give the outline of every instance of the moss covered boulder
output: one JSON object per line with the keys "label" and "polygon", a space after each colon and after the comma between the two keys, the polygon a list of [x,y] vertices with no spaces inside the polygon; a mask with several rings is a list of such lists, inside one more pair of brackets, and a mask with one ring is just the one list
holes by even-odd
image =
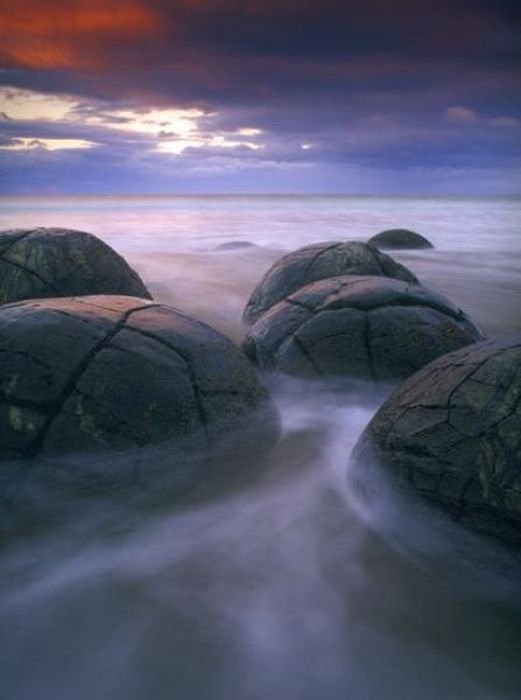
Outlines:
{"label": "moss covered boulder", "polygon": [[0,307],[0,458],[4,459],[96,450],[146,446],[167,441],[192,449],[205,449],[231,433],[246,435],[250,430],[252,439],[267,447],[278,432],[276,416],[265,390],[248,361],[234,344],[212,328],[170,307],[126,296],[87,296],[79,298],[60,298],[25,301]]}
{"label": "moss covered boulder", "polygon": [[422,249],[434,247],[430,241],[420,234],[410,230],[404,229],[387,229],[375,235],[368,240],[368,244],[383,249],[397,250],[404,249]]}
{"label": "moss covered boulder", "polygon": [[341,376],[362,379],[391,381],[404,378],[440,355],[482,339],[480,332],[468,317],[445,297],[420,286],[385,277],[340,276],[307,285],[271,308],[252,327],[243,344],[247,354],[260,368],[309,377]]}
{"label": "moss covered boulder", "polygon": [[58,228],[0,230],[0,304],[26,299],[98,294],[118,294],[150,299],[150,294],[136,272],[130,268],[126,261],[109,246],[93,235],[85,232]]}
{"label": "moss covered boulder", "polygon": [[417,282],[416,277],[405,267],[366,243],[356,241],[346,242],[329,241],[301,248],[286,255],[276,262],[267,272],[254,290],[244,310],[243,319],[245,323],[252,324],[267,310],[302,287],[314,281],[342,275],[367,275],[388,277],[412,283]]}
{"label": "moss covered boulder", "polygon": [[448,354],[436,360],[411,377],[397,389],[379,410],[355,447],[352,459],[355,470],[363,473],[369,464],[380,465],[394,482],[419,495],[430,503],[450,513],[455,519],[474,529],[521,546],[521,340],[509,343],[483,342]]}

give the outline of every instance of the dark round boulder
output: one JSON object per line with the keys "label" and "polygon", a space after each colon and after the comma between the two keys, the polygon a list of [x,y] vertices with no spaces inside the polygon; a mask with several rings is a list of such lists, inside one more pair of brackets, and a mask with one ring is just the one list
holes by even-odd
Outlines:
{"label": "dark round boulder", "polygon": [[356,241],[344,242],[330,241],[308,246],[296,250],[279,259],[267,272],[254,290],[244,310],[243,319],[245,323],[252,324],[268,309],[278,302],[288,297],[300,288],[314,281],[342,275],[367,275],[388,277],[414,283],[418,282],[415,276],[405,267],[366,243]]}
{"label": "dark round boulder", "polygon": [[229,434],[250,431],[264,446],[273,441],[277,426],[276,416],[265,389],[259,382],[251,365],[234,344],[212,328],[173,308],[140,299],[122,296],[89,296],[25,301],[0,307],[0,458],[5,459],[113,448],[141,447],[168,441],[182,443],[184,449],[207,448]]}
{"label": "dark round boulder", "polygon": [[136,272],[108,245],[93,235],[85,232],[59,228],[40,228],[31,229],[0,230],[0,305],[24,299],[105,294],[125,295],[151,299],[150,294]]}
{"label": "dark round boulder", "polygon": [[307,285],[270,309],[254,324],[244,342],[245,352],[259,367],[295,375],[311,377],[341,376],[369,380],[397,380],[408,376],[438,356],[481,339],[480,332],[463,312],[443,296],[419,286],[384,277],[340,276]]}
{"label": "dark round boulder", "polygon": [[420,234],[406,229],[389,229],[381,232],[375,235],[368,240],[368,244],[383,249],[397,250],[404,249],[422,249],[434,247],[431,242]]}
{"label": "dark round boulder", "polygon": [[521,545],[521,340],[509,343],[484,342],[444,355],[412,376],[393,393],[377,413],[363,434],[353,452],[352,461],[354,470],[363,474],[370,464],[380,466],[393,482],[421,495],[426,501],[448,512],[460,522],[478,531]]}

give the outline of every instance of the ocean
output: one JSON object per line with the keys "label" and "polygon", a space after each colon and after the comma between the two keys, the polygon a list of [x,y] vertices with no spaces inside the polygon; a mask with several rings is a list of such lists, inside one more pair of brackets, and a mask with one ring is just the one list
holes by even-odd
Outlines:
{"label": "ocean", "polygon": [[[282,417],[282,441],[265,461],[266,477],[248,487],[209,502],[140,513],[111,508],[110,501],[70,515],[64,525],[5,540],[0,551],[0,689],[8,700],[149,700],[292,700],[339,699],[506,700],[518,698],[521,685],[521,578],[518,565],[508,554],[432,514],[401,509],[383,489],[376,502],[366,503],[348,488],[349,452],[383,397],[341,393],[335,386],[284,378],[267,378]],[[239,342],[245,333],[240,314],[252,289],[275,259],[300,246],[325,240],[364,240],[385,228],[412,228],[430,239],[435,248],[394,254],[426,284],[460,304],[488,337],[506,338],[521,333],[521,200],[517,198],[285,196],[183,196],[107,197],[0,198],[0,228],[60,226],[93,232],[116,249],[139,273],[156,299],[191,313]],[[223,250],[220,245],[239,242],[247,245]]]}

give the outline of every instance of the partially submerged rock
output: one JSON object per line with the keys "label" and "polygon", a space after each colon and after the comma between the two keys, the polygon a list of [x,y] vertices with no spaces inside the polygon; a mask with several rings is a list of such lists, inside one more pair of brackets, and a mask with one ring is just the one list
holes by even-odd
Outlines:
{"label": "partially submerged rock", "polygon": [[405,378],[438,356],[481,339],[480,331],[463,312],[443,296],[419,286],[384,277],[340,276],[307,285],[270,309],[252,327],[244,343],[245,352],[260,368],[309,377],[345,376],[351,378],[388,381]]}
{"label": "partially submerged rock", "polygon": [[277,433],[277,421],[266,391],[259,382],[252,367],[232,342],[210,327],[172,308],[140,299],[121,296],[88,296],[79,298],[62,298],[25,301],[0,307],[0,458],[4,459],[112,448],[140,447],[167,441],[177,442],[187,449],[205,449],[230,433],[245,434],[251,430],[252,438],[267,446]]}
{"label": "partially submerged rock", "polygon": [[253,242],[247,241],[237,240],[239,241],[234,241],[226,242],[216,246],[215,251],[224,251],[237,250],[246,248],[257,247]]}
{"label": "partially submerged rock", "polygon": [[369,464],[378,464],[392,480],[449,513],[460,522],[478,531],[499,537],[505,541],[521,545],[521,341],[508,343],[484,342],[445,355],[413,375],[395,391],[377,413],[365,431],[354,451],[352,459],[354,469],[362,474]]}
{"label": "partially submerged rock", "polygon": [[419,280],[405,267],[366,243],[355,241],[346,242],[330,241],[307,246],[294,251],[279,259],[267,272],[254,290],[245,308],[243,319],[248,324],[254,323],[264,312],[302,287],[314,281],[342,275],[367,275],[388,277],[414,283]]}
{"label": "partially submerged rock", "polygon": [[150,299],[150,294],[136,272],[108,245],[93,235],[85,232],[59,228],[42,228],[0,231],[0,304],[26,299],[96,294],[118,294]]}
{"label": "partially submerged rock", "polygon": [[368,240],[368,244],[383,249],[397,250],[402,249],[421,249],[434,247],[430,241],[420,234],[410,230],[404,229],[387,229],[375,235]]}

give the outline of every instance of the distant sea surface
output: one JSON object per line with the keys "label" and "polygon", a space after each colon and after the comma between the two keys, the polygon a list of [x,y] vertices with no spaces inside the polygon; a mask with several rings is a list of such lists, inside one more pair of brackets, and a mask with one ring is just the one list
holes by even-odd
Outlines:
{"label": "distant sea surface", "polygon": [[[0,554],[0,686],[8,700],[72,699],[178,700],[375,700],[514,700],[521,696],[521,579],[513,562],[446,521],[435,525],[392,507],[384,493],[377,512],[360,503],[347,487],[348,454],[381,400],[356,399],[307,382],[279,380],[273,388],[282,417],[284,438],[270,459],[276,476],[240,493],[209,504],[139,518],[128,512],[128,528],[111,522],[110,503],[64,528],[6,543]],[[242,196],[50,197],[0,198],[0,228],[58,226],[90,231],[114,247],[138,271],[156,299],[198,316],[239,342],[244,334],[240,314],[252,289],[275,259],[300,246],[326,240],[363,240],[386,228],[409,228],[427,236],[435,248],[394,254],[424,282],[457,302],[490,337],[504,338],[521,333],[521,200],[517,198],[431,198],[312,196]],[[239,242],[247,245],[223,250],[219,245]]]}

